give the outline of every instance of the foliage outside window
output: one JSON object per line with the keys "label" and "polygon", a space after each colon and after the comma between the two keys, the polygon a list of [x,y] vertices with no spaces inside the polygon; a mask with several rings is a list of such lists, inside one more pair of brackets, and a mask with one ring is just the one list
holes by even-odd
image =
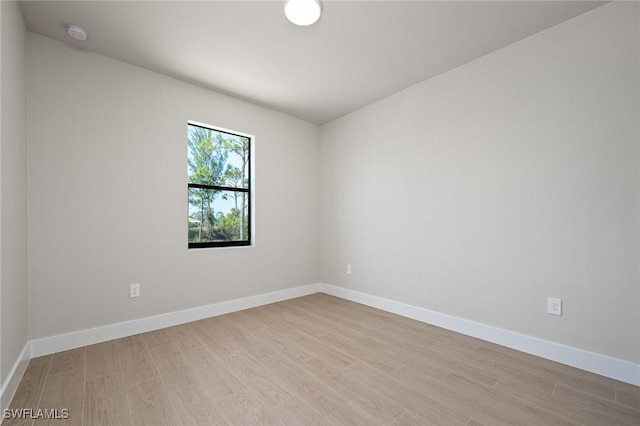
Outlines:
{"label": "foliage outside window", "polygon": [[251,245],[251,222],[250,151],[251,137],[200,125],[188,123],[188,248],[239,246]]}

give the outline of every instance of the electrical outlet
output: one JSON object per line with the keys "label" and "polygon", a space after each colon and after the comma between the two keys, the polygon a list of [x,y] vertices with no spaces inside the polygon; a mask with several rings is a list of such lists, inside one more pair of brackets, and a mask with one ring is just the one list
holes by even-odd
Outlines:
{"label": "electrical outlet", "polygon": [[351,275],[352,273],[352,268],[350,264],[347,264],[346,269],[346,271],[347,275]]}
{"label": "electrical outlet", "polygon": [[547,312],[548,314],[561,316],[562,314],[562,300],[559,298],[548,297],[547,300]]}
{"label": "electrical outlet", "polygon": [[130,293],[129,297],[132,298],[136,298],[140,297],[140,284],[138,283],[133,283],[135,284],[130,284]]}

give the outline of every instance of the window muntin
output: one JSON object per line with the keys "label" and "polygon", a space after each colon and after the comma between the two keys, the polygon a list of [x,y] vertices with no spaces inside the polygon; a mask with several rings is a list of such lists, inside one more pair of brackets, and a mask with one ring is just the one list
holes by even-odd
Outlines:
{"label": "window muntin", "polygon": [[251,164],[250,157],[252,137],[230,131],[188,122],[188,248],[221,247],[251,245]]}

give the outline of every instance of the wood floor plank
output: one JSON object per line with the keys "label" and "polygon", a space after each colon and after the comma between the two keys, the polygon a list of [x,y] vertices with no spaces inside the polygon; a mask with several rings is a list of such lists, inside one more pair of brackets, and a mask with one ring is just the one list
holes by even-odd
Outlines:
{"label": "wood floor plank", "polygon": [[522,425],[526,424],[516,416],[506,413],[486,398],[482,398],[478,395],[458,386],[452,386],[446,383],[435,381],[428,377],[406,367],[404,367],[393,373],[393,377],[410,387],[417,390],[426,396],[445,405],[445,406],[454,408],[468,418],[473,417],[490,424],[503,425]]}
{"label": "wood floor plank", "polygon": [[476,362],[476,365],[481,365],[503,375],[522,381],[557,382],[557,376],[543,373],[539,368],[535,368],[527,363],[522,363],[517,356],[519,353],[510,352],[507,347],[503,349],[497,345],[493,347],[486,344],[481,344],[471,353],[465,355],[466,359],[470,359]]}
{"label": "wood floor plank", "polygon": [[152,361],[150,353],[143,339],[139,341],[133,341],[129,343],[122,343],[116,346],[124,378],[125,387],[129,387],[138,384],[142,383],[156,377],[158,373]]}
{"label": "wood floor plank", "polygon": [[319,357],[327,361],[335,367],[340,369],[352,364],[358,360],[355,357],[351,356],[346,353],[324,344],[312,336],[301,330],[295,330],[287,335],[296,341],[296,343],[310,353],[314,353]]}
{"label": "wood floor plank", "polygon": [[198,382],[207,390],[214,403],[228,398],[234,394],[238,393],[249,392],[248,387],[244,384],[230,372],[227,369],[219,359],[215,357],[204,348],[201,348],[185,353],[185,358],[193,370],[198,372]]}
{"label": "wood floor plank", "polygon": [[267,327],[277,332],[285,334],[291,331],[295,328],[294,327],[278,315],[276,310],[270,305],[266,305],[258,308],[259,317],[260,321],[264,323]]}
{"label": "wood floor plank", "polygon": [[529,387],[525,384],[509,378],[502,377],[495,387],[495,389],[513,396],[523,401],[530,403],[554,413],[567,417],[577,422],[587,425],[599,426],[604,425],[622,425],[627,423],[614,420],[605,414],[592,409],[591,405],[588,401],[580,400],[576,401],[564,400],[553,396],[539,395],[531,393]]}
{"label": "wood floor plank", "polygon": [[321,358],[316,358],[306,363],[303,368],[354,405],[361,408],[375,417],[381,420],[383,424],[388,424],[393,422],[399,418],[406,410],[403,406],[379,393],[379,392],[367,385],[342,372],[327,361]]}
{"label": "wood floor plank", "polygon": [[365,426],[385,425],[371,414],[352,404],[348,404],[339,408],[332,414],[326,418],[329,424],[336,426],[352,425],[356,426],[360,425]]}
{"label": "wood floor plank", "polygon": [[143,334],[136,334],[129,336],[125,337],[116,339],[114,341],[116,345],[117,346],[125,344],[134,343],[141,342],[139,343],[144,343],[144,339]]}
{"label": "wood floor plank", "polygon": [[380,316],[373,316],[368,320],[365,321],[371,326],[377,328],[395,336],[396,340],[403,340],[414,341],[419,338],[424,337],[427,330],[425,324],[417,330],[412,328],[409,328],[400,324],[410,324],[412,323],[404,322],[398,323],[391,321],[386,317]]}
{"label": "wood floor plank", "polygon": [[146,343],[148,348],[153,348],[157,346],[164,345],[170,343],[172,343],[172,339],[170,334],[167,329],[160,329],[144,333],[142,336]]}
{"label": "wood floor plank", "polygon": [[362,333],[366,337],[372,338],[381,342],[391,345],[395,345],[397,342],[405,340],[403,336],[399,333],[396,333],[393,329],[386,327],[383,328],[365,321],[359,321],[358,326],[350,327],[353,329]]}
{"label": "wood floor plank", "polygon": [[341,329],[346,329],[364,336],[374,336],[386,343],[391,343],[397,340],[399,337],[390,333],[386,333],[385,330],[363,319],[364,317],[360,315],[352,315],[358,311],[356,310],[350,310],[338,308],[336,309],[325,306],[321,306],[324,308],[324,314],[328,316],[332,321],[340,324]]}
{"label": "wood floor plank", "polygon": [[282,426],[282,423],[258,400],[252,394],[244,393],[240,393],[234,395],[226,400],[219,402],[218,407],[222,416],[229,425],[269,425]]}
{"label": "wood floor plank", "polygon": [[[636,386],[629,383],[619,381],[608,377],[598,376],[594,374],[589,372],[585,372],[590,377],[596,376],[605,383],[610,384],[618,389],[616,390],[622,391],[628,393],[632,395],[640,396],[640,386]],[[582,369],[577,371],[582,372]]]}
{"label": "wood floor plank", "polygon": [[428,422],[416,414],[408,410],[406,410],[399,419],[392,423],[392,426],[424,426],[433,425],[433,423]]}
{"label": "wood floor plank", "polygon": [[388,398],[397,402],[406,408],[414,412],[428,421],[436,424],[449,425],[463,425],[467,422],[468,417],[457,410],[444,404],[438,400],[428,396],[423,392],[417,390],[404,382],[393,377],[362,362],[358,362],[344,369],[347,372],[354,378],[373,388]]}
{"label": "wood floor plank", "polygon": [[299,317],[303,317],[307,312],[303,309],[300,308],[297,304],[296,299],[291,299],[283,301],[274,304],[274,306],[278,307],[280,311],[293,316]]}
{"label": "wood floor plank", "polygon": [[225,367],[246,386],[251,389],[268,408],[273,408],[285,402],[292,397],[292,395],[277,375],[274,375],[261,365],[257,364],[245,351],[236,351],[225,356],[223,360]]}
{"label": "wood floor plank", "polygon": [[307,302],[310,306],[328,314],[333,317],[337,316],[341,321],[346,319],[356,322],[369,318],[369,314],[361,309],[357,309],[358,305],[353,302],[342,300],[333,296],[320,294],[316,297],[307,299]]}
{"label": "wood floor plank", "polygon": [[287,425],[314,426],[323,426],[328,424],[320,413],[311,407],[305,400],[297,396],[295,396],[278,407],[270,411],[277,417],[282,424]]}
{"label": "wood floor plank", "polygon": [[[370,338],[364,338],[359,340],[366,349],[380,354],[384,353],[388,357],[395,358],[398,364],[411,368],[436,380],[444,378],[451,370],[446,366],[436,362],[432,362],[430,359],[426,359],[423,354],[410,351],[400,350],[398,344],[391,346]],[[486,380],[491,382],[494,378],[487,378]],[[460,365],[461,370],[466,366]]]}
{"label": "wood floor plank", "polygon": [[371,365],[385,372],[390,373],[394,371],[401,366],[397,357],[391,355],[385,351],[372,351],[361,343],[361,339],[355,340],[350,340],[333,333],[330,333],[317,339],[331,348],[350,354],[354,357]]}
{"label": "wood floor plank", "polygon": [[436,328],[435,326],[409,318],[401,316],[375,308],[363,305],[355,304],[354,309],[362,309],[369,313],[369,322],[385,327],[388,325],[392,325],[396,328],[403,330],[411,331],[418,335],[421,335],[430,330]]}
{"label": "wood floor plank", "polygon": [[362,333],[351,330],[332,320],[331,317],[322,316],[321,313],[310,312],[302,318],[309,322],[317,325],[321,327],[329,332],[350,340],[356,340],[364,336]]}
{"label": "wood floor plank", "polygon": [[416,345],[429,349],[430,349],[437,345],[445,347],[453,347],[459,349],[459,350],[464,349],[471,351],[478,346],[479,341],[475,339],[445,330],[435,326],[431,326],[422,332],[417,334],[413,339],[407,340]]}
{"label": "wood floor plank", "polygon": [[[69,425],[78,426],[83,424],[84,377],[84,366],[68,370],[48,376],[45,383],[42,397],[38,408],[45,410],[56,410],[68,409],[68,418],[64,419],[39,419],[33,424],[42,425]],[[68,365],[65,361],[63,364]]]}
{"label": "wood floor plank", "polygon": [[521,364],[539,376],[548,378],[591,394],[608,400],[615,401],[615,381],[597,375],[589,372],[524,353],[520,353],[517,358],[524,362]]}
{"label": "wood floor plank", "polygon": [[616,389],[616,402],[618,403],[637,410],[640,410],[640,390],[636,389],[637,390],[624,390]]}
{"label": "wood floor plank", "polygon": [[288,324],[292,326],[293,331],[299,330],[315,336],[321,336],[327,333],[329,331],[321,327],[308,321],[305,317],[307,314],[307,312],[301,311],[296,314],[288,313],[291,309],[290,306],[288,310],[280,311],[280,309],[277,311],[270,311],[271,314],[276,314],[274,313],[279,312],[279,318],[286,322]]}
{"label": "wood floor plank", "polygon": [[167,344],[156,346],[150,349],[150,352],[158,372],[164,380],[169,392],[175,392],[194,385],[196,381],[196,375],[186,360],[184,356],[176,344],[172,342]]}
{"label": "wood floor plank", "polygon": [[234,344],[234,349],[239,348],[245,348],[251,339],[251,335],[249,331],[246,330],[230,319],[227,314],[208,319],[208,325],[215,328],[224,334],[225,338]]}
{"label": "wood floor plank", "polygon": [[[23,415],[17,414],[13,415],[16,417],[12,417],[11,410],[8,415],[10,417],[3,419],[2,425],[7,426],[33,426],[34,421],[31,417],[24,414]],[[9,409],[12,410],[14,409]]]}
{"label": "wood floor plank", "polygon": [[[314,322],[313,318],[309,312],[305,312],[303,316],[297,317],[296,322],[292,324],[295,325],[294,332],[298,331],[306,333],[315,337],[319,337],[327,334],[333,330],[326,327],[327,323],[323,325],[319,323]],[[329,324],[334,328],[335,328],[335,324]]]}
{"label": "wood floor plank", "polygon": [[260,320],[260,314],[258,310],[254,308],[242,311],[238,311],[233,313],[228,314],[229,319],[233,321],[244,329],[249,332],[253,332],[262,328],[266,327],[266,324]]}
{"label": "wood floor plank", "polygon": [[176,412],[170,397],[160,377],[156,377],[142,383],[126,388],[126,392],[131,409],[131,418],[133,424],[160,426],[174,426],[182,424]]}
{"label": "wood floor plank", "polygon": [[53,358],[53,354],[49,354],[51,355],[46,355],[33,358],[30,360],[28,365],[29,367],[33,366],[34,367],[44,365],[50,365],[51,361]]}
{"label": "wood floor plank", "polygon": [[331,414],[345,404],[345,400],[332,390],[281,354],[275,354],[263,360],[263,364],[277,377],[321,414],[327,416]]}
{"label": "wood floor plank", "polygon": [[517,358],[520,353],[520,351],[500,345],[489,342],[481,341],[475,349],[474,347],[474,351],[481,352],[484,350],[501,354],[502,355],[508,356],[512,358]]}
{"label": "wood floor plank", "polygon": [[509,381],[515,382],[519,384],[519,388],[523,394],[527,393],[533,396],[549,397],[552,395],[557,383],[549,381],[526,381],[510,379],[509,377],[502,376],[499,380],[494,387],[495,388],[501,387],[501,382]]}
{"label": "wood floor plank", "polygon": [[[461,359],[453,355],[455,352],[446,352],[439,350],[428,349],[415,345],[410,342],[405,342],[394,345],[397,351],[407,364],[411,363],[411,367],[422,373],[427,374],[431,371],[438,371],[438,369],[445,369],[456,372],[471,378],[480,383],[492,386],[499,380],[500,374],[492,371],[488,371],[479,366],[467,362],[467,359]],[[419,360],[421,356],[425,361],[421,364]],[[419,361],[415,362],[417,356]]]}
{"label": "wood floor plank", "polygon": [[120,370],[113,374],[102,375],[97,378],[85,383],[84,424],[99,426],[122,426],[131,425],[131,413],[129,409],[124,388],[124,382]]}
{"label": "wood floor plank", "polygon": [[222,315],[195,322],[189,324],[189,327],[196,336],[199,341],[212,352],[221,356],[231,352],[237,349],[248,347],[251,340],[251,336],[249,332],[230,319],[227,315]]}
{"label": "wood floor plank", "polygon": [[37,409],[48,373],[52,356],[47,356],[36,359],[32,359],[29,364],[18,387],[9,407],[16,409],[24,408],[25,409]]}
{"label": "wood floor plank", "polygon": [[640,425],[640,410],[636,410],[625,406],[621,406],[610,401],[586,393],[559,383],[553,393],[553,397],[557,398],[563,401],[577,402],[589,406],[589,412],[597,412],[614,420],[633,425]]}
{"label": "wood floor plank", "polygon": [[473,396],[474,400],[481,401],[527,424],[562,425],[577,425],[578,423],[558,414],[548,411],[526,401],[523,402],[518,400],[514,397],[488,386],[480,384],[455,373],[451,373],[443,380],[443,384],[451,386],[453,388],[463,390]]}
{"label": "wood floor plank", "polygon": [[89,346],[86,349],[86,381],[91,381],[114,374],[120,374],[121,370],[120,362],[115,341],[109,341]]}
{"label": "wood floor plank", "polygon": [[206,388],[198,383],[176,392],[176,398],[174,398],[176,411],[184,426],[191,425],[226,425],[227,423],[222,416],[218,407]]}
{"label": "wood floor plank", "polygon": [[252,333],[259,341],[273,348],[273,352],[268,355],[270,355],[276,352],[280,352],[286,355],[295,362],[303,363],[316,357],[316,355],[300,346],[294,341],[268,328],[263,328]]}
{"label": "wood floor plank", "polygon": [[438,338],[443,341],[447,341],[456,346],[468,348],[472,349],[486,342],[478,338],[459,333],[453,332],[444,328],[433,325],[427,328],[426,333],[428,335],[432,338]]}
{"label": "wood floor plank", "polygon": [[332,323],[340,325],[337,327],[333,327],[331,331],[336,334],[343,335],[348,338],[354,335],[373,336],[386,343],[391,343],[395,341],[399,338],[391,333],[386,333],[378,327],[362,320],[361,315],[353,315],[358,311],[353,309],[336,308],[320,304],[321,311],[315,313],[330,319]]}
{"label": "wood floor plank", "polygon": [[198,349],[204,347],[202,343],[198,340],[191,330],[184,324],[167,329],[170,336],[173,341],[183,352],[187,352]]}
{"label": "wood floor plank", "polygon": [[[250,353],[254,359],[260,359],[265,358],[278,352],[280,353],[281,347],[272,343],[269,338],[260,337],[260,333],[264,332],[269,333],[269,329],[264,328],[257,331],[252,332],[253,338],[249,347],[251,348]],[[295,348],[291,348],[290,351],[295,352]]]}
{"label": "wood floor plank", "polygon": [[208,350],[217,355],[222,356],[229,353],[238,347],[237,343],[229,339],[227,335],[223,331],[211,326],[209,322],[205,320],[201,320],[187,324],[188,329],[192,332],[196,339]]}
{"label": "wood floor plank", "polygon": [[[505,376],[522,382],[538,384],[540,388],[546,387],[552,390],[555,386],[556,381],[549,375],[540,375],[536,374],[537,370],[528,368],[515,357],[511,354],[506,355],[502,352],[495,351],[487,346],[480,346],[471,351],[461,350],[456,347],[448,346],[444,347],[438,344],[433,347],[433,350],[447,355],[450,359],[470,365],[479,370],[491,374],[495,377]],[[484,384],[495,385],[494,384],[478,380]]]}
{"label": "wood floor plank", "polygon": [[[401,338],[412,340],[418,335],[423,335],[429,326],[414,320],[387,313],[383,311],[348,301],[339,302],[341,309],[332,309],[331,313],[342,314],[348,313],[350,321],[343,321],[342,316],[340,318],[340,323],[344,322],[354,329],[359,331],[367,336],[373,337],[386,343],[390,343]],[[358,317],[353,317],[354,312],[358,314]]]}
{"label": "wood floor plank", "polygon": [[52,356],[49,374],[52,375],[57,374],[65,371],[77,369],[84,369],[86,358],[86,347],[83,347],[75,349],[69,350],[57,353]]}

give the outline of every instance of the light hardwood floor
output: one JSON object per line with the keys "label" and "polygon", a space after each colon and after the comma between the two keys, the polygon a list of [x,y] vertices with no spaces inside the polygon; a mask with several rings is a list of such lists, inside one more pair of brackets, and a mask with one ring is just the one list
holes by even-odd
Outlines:
{"label": "light hardwood floor", "polygon": [[12,402],[11,408],[69,409],[68,420],[4,421],[3,425],[51,424],[90,425],[190,425],[231,424],[301,425],[308,424],[347,425],[476,425],[521,424],[534,425],[575,424],[594,425],[640,425],[640,388],[520,352],[327,295],[318,294],[33,359]]}

